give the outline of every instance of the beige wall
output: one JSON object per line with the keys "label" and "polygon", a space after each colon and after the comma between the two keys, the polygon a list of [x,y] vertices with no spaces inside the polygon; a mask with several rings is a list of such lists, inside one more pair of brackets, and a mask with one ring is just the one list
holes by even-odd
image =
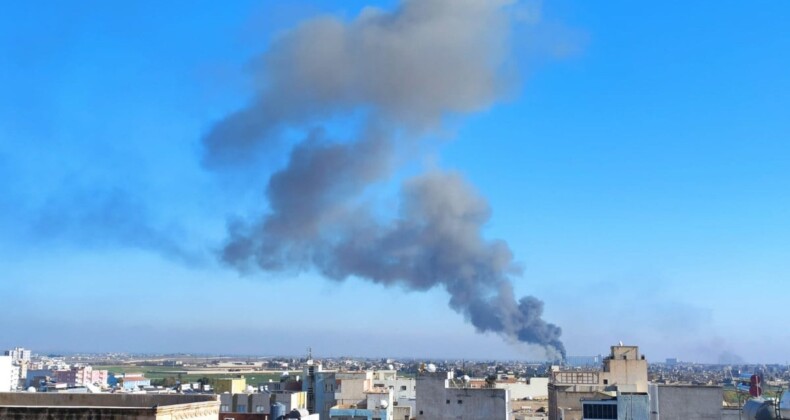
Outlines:
{"label": "beige wall", "polygon": [[213,396],[117,394],[62,394],[30,393],[0,393],[0,418],[20,418],[32,420],[58,418],[67,418],[76,420],[100,418],[110,420],[214,420],[218,418],[219,410],[219,401]]}

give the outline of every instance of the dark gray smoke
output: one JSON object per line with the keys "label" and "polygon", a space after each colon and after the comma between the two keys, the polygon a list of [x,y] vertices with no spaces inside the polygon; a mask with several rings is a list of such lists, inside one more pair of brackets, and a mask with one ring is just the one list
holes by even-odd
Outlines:
{"label": "dark gray smoke", "polygon": [[[503,76],[510,24],[507,14],[508,1],[482,0],[407,0],[393,13],[368,8],[350,23],[329,16],[308,20],[276,40],[254,66],[260,88],[250,105],[217,123],[205,138],[205,163],[214,169],[244,161],[282,141],[284,129],[303,129],[310,133],[294,147],[286,167],[272,175],[267,186],[268,210],[255,221],[232,223],[222,260],[242,269],[316,269],[336,281],[355,276],[386,285],[401,285],[411,290],[426,290],[440,285],[450,294],[450,306],[469,320],[478,331],[494,331],[512,340],[544,346],[552,355],[565,355],[558,327],[542,320],[543,303],[534,297],[515,298],[510,276],[520,274],[504,241],[487,241],[481,233],[491,214],[488,204],[455,172],[432,171],[405,181],[399,199],[400,207],[394,216],[382,217],[365,197],[366,192],[388,178],[402,165],[403,149],[416,150],[414,140],[441,128],[444,117],[478,111],[490,105],[508,84]],[[317,125],[326,119],[348,116],[361,120],[359,134],[345,141],[331,140]]]}

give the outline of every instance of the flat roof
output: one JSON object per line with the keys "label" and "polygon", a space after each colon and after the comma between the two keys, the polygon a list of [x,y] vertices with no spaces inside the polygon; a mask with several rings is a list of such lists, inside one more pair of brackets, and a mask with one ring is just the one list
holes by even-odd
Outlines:
{"label": "flat roof", "polygon": [[95,407],[118,408],[149,408],[185,404],[212,402],[218,402],[217,396],[201,394],[112,394],[75,394],[53,393],[11,392],[7,393],[0,393],[0,407]]}

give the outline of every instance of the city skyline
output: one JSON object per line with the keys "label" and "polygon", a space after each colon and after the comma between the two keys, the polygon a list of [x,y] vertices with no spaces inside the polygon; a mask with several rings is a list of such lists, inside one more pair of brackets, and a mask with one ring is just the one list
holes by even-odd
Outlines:
{"label": "city skyline", "polygon": [[[509,359],[537,359],[542,349],[512,344],[495,333],[479,333],[448,305],[449,295],[440,285],[413,292],[398,283],[385,287],[355,277],[341,282],[326,279],[317,268],[266,272],[230,268],[216,257],[228,240],[227,224],[254,220],[269,208],[261,204],[269,175],[285,167],[291,143],[309,129],[300,128],[258,162],[219,173],[206,167],[203,140],[218,121],[248,104],[255,95],[255,58],[266,54],[277,36],[326,13],[352,22],[370,5],[392,12],[402,5],[394,1],[299,1],[280,6],[242,1],[227,5],[141,2],[127,5],[87,3],[75,8],[56,3],[40,8],[14,3],[0,20],[0,55],[10,63],[0,67],[0,173],[6,181],[0,187],[0,307],[9,308],[0,319],[1,345],[67,351],[220,352],[231,343],[242,354],[299,354],[307,345],[331,354]],[[543,319],[559,326],[569,355],[592,355],[615,342],[638,343],[650,361],[673,358],[713,363],[723,359],[783,363],[790,338],[777,335],[776,312],[790,288],[790,198],[787,194],[790,121],[783,111],[790,108],[790,82],[783,73],[790,63],[790,40],[783,24],[790,5],[646,5],[564,1],[516,3],[504,6],[512,27],[505,54],[507,91],[472,111],[442,116],[441,129],[430,132],[419,146],[428,150],[368,192],[382,213],[397,207],[400,180],[435,170],[459,172],[487,202],[491,215],[482,232],[486,241],[505,240],[524,274],[510,277],[516,296],[533,295],[544,302]],[[355,114],[322,122],[331,136],[349,136],[362,116]]]}

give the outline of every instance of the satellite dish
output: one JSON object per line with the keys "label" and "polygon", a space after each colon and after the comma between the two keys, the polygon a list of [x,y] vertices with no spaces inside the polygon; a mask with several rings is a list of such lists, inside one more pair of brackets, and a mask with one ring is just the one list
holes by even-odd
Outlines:
{"label": "satellite dish", "polygon": [[388,366],[388,370],[394,370],[394,368],[393,364],[389,364]]}
{"label": "satellite dish", "polygon": [[431,373],[432,373],[436,372],[437,368],[434,364],[431,363],[427,365],[426,370]]}
{"label": "satellite dish", "polygon": [[387,408],[389,404],[388,401],[384,400],[383,399],[380,403],[380,407],[383,408]]}
{"label": "satellite dish", "polygon": [[623,346],[623,341],[619,341],[619,346],[623,347],[621,346]]}
{"label": "satellite dish", "polygon": [[464,375],[462,378],[463,381],[468,383],[470,381],[470,377],[468,375]]}

